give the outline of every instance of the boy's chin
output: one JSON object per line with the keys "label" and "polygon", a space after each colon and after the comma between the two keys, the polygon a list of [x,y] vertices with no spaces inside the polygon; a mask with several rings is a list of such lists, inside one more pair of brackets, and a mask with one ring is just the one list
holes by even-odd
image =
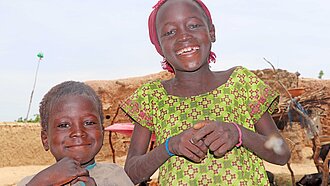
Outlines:
{"label": "boy's chin", "polygon": [[95,159],[94,158],[90,159],[87,160],[86,158],[76,157],[72,158],[79,162],[82,167],[85,167],[89,165],[94,163],[95,161]]}
{"label": "boy's chin", "polygon": [[[76,157],[68,157],[71,158],[80,163],[81,167],[85,167],[89,165],[94,163],[95,162],[95,158],[90,158],[92,159],[88,158],[79,156],[74,156]],[[61,159],[57,159],[57,162],[61,160],[62,158]]]}
{"label": "boy's chin", "polygon": [[80,162],[81,167],[87,167],[87,166],[92,164],[95,163],[95,159],[93,159],[87,162]]}

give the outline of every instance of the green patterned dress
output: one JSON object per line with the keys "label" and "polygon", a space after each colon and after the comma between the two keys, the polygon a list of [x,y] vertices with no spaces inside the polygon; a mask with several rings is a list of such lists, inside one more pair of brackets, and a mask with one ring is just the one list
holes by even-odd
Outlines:
{"label": "green patterned dress", "polygon": [[[191,127],[199,120],[214,120],[228,122],[235,122],[255,132],[254,125],[267,110],[271,114],[278,104],[278,94],[268,86],[254,74],[245,68],[241,67],[237,67],[233,72],[227,82],[214,90],[201,95],[188,97],[169,96],[159,80],[144,84],[121,105],[124,111],[134,120],[156,134],[156,145],[164,143],[167,138],[178,134]],[[160,167],[159,174],[159,183],[162,185],[249,185],[269,185],[269,184],[262,160],[252,152],[243,147],[235,147],[222,158],[215,158],[212,154],[208,153],[207,158],[200,163],[194,163],[182,157],[177,156],[173,156]]]}

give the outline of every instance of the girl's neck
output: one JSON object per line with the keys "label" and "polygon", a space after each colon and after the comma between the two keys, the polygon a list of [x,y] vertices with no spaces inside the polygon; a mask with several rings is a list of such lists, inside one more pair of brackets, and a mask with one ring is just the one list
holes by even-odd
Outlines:
{"label": "girl's neck", "polygon": [[205,69],[200,69],[194,72],[188,72],[176,71],[175,77],[172,79],[163,83],[164,86],[168,94],[177,96],[182,97],[188,97],[203,94],[212,90],[215,88],[216,76],[209,68]]}
{"label": "girl's neck", "polygon": [[226,83],[235,69],[237,68],[234,67],[225,71],[213,72],[208,68],[203,70],[199,70],[195,72],[176,72],[175,77],[172,79],[162,82],[162,84],[169,95],[181,97],[188,97],[195,96],[207,93]]}
{"label": "girl's neck", "polygon": [[201,69],[194,72],[187,72],[177,71],[174,78],[172,79],[172,83],[178,85],[182,86],[195,87],[200,87],[200,85],[202,85],[213,80],[211,79],[214,79],[214,73],[208,68],[206,69]]}

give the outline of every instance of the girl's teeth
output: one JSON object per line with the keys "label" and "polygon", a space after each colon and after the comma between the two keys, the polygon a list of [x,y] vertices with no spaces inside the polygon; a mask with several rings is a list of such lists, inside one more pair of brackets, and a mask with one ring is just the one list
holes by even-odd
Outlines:
{"label": "girl's teeth", "polygon": [[180,55],[184,53],[189,52],[193,50],[198,50],[198,47],[190,47],[182,49],[176,53],[179,55]]}

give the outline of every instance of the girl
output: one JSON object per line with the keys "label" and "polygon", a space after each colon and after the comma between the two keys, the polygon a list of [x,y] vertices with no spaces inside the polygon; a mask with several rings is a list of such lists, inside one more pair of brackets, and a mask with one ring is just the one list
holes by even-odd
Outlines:
{"label": "girl", "polygon": [[[280,165],[286,164],[290,157],[289,149],[280,135],[270,115],[278,103],[278,94],[272,90],[251,72],[242,67],[235,67],[226,71],[218,72],[210,71],[209,62],[215,60],[215,55],[211,50],[211,46],[215,39],[215,30],[208,8],[199,0],[162,0],[157,3],[149,18],[149,32],[151,41],[155,46],[158,52],[164,57],[163,68],[175,73],[174,78],[166,81],[156,81],[148,83],[142,86],[122,104],[122,108],[131,118],[135,124],[134,130],[125,166],[125,170],[134,183],[139,183],[147,179],[159,168],[159,181],[161,185],[269,185],[262,159]],[[273,148],[266,148],[264,144],[269,138],[275,136],[281,140],[277,146],[282,150],[275,154]],[[148,145],[153,131],[157,137],[157,147],[147,153]]]}

